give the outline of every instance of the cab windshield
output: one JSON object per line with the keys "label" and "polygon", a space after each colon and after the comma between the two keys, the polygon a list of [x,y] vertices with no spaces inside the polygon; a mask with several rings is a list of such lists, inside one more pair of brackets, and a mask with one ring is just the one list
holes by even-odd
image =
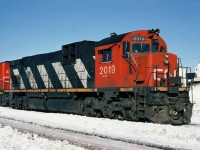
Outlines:
{"label": "cab windshield", "polygon": [[141,53],[150,52],[150,45],[148,44],[133,44],[132,47],[132,51],[136,53]]}

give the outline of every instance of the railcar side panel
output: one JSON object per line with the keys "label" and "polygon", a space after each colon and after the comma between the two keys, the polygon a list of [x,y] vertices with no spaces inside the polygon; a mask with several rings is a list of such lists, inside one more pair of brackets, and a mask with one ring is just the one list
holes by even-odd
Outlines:
{"label": "railcar side panel", "polygon": [[21,59],[10,62],[11,70],[11,74],[13,86],[13,89],[17,90],[18,89],[22,90],[23,89],[45,89],[80,88],[85,88],[94,87],[94,42],[86,41],[82,41],[84,42],[79,42],[66,45],[63,46],[61,50],[55,52],[43,54],[35,55],[36,56],[25,57]]}

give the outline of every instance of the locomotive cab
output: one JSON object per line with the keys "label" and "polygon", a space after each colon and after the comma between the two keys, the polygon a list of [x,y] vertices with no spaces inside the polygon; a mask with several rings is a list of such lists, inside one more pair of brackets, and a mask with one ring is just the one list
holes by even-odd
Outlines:
{"label": "locomotive cab", "polygon": [[99,45],[96,46],[96,54],[95,71],[96,75],[95,86],[98,87],[123,87],[146,86],[167,86],[169,83],[169,77],[176,77],[177,67],[177,57],[173,54],[167,53],[167,46],[163,39],[159,35],[159,29],[155,30],[149,30],[151,31],[144,30],[136,31],[121,35],[112,35],[111,37],[99,42]]}
{"label": "locomotive cab", "polygon": [[8,104],[8,93],[5,93],[5,89],[6,90],[10,89],[10,70],[9,63],[7,62],[3,62],[1,63],[0,64],[0,106],[7,106]]}
{"label": "locomotive cab", "polygon": [[7,62],[2,62],[4,63],[0,63],[0,91],[6,90],[10,88],[10,72],[9,63]]}
{"label": "locomotive cab", "polygon": [[[136,119],[146,119],[153,122],[177,124],[189,123],[192,113],[193,103],[190,102],[188,93],[189,89],[188,87],[182,87],[181,80],[178,74],[179,68],[176,55],[167,52],[167,46],[164,40],[159,35],[159,30],[141,30],[119,35],[114,34],[110,37],[98,42],[95,48],[95,87],[98,88],[107,89],[111,90],[113,88],[114,93],[107,92],[107,95],[112,95],[115,101],[123,100],[122,104],[117,105],[123,106],[124,103],[127,104],[132,102],[133,110],[128,110],[125,107],[123,116],[130,117]],[[115,96],[116,88],[119,88],[119,92]]]}

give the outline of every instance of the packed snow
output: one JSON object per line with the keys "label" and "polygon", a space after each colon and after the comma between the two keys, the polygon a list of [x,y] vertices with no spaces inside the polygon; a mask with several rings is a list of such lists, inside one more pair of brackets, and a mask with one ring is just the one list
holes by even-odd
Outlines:
{"label": "packed snow", "polygon": [[[95,118],[83,116],[73,115],[68,114],[48,113],[28,111],[15,110],[8,108],[0,107],[0,117],[6,117],[15,119],[27,122],[31,122],[40,125],[48,126],[56,128],[79,132],[84,133],[117,139],[120,139],[124,141],[136,141],[140,143],[145,143],[161,145],[168,146],[173,148],[188,149],[199,149],[200,145],[200,91],[200,86],[194,86],[193,91],[193,97],[195,102],[191,124],[178,126],[147,123],[124,121],[113,120],[102,118]],[[8,146],[3,147],[4,149],[22,145],[24,147],[18,148],[21,149],[34,148],[35,144],[41,146],[40,149],[47,149],[48,145],[51,149],[55,145],[55,149],[61,149],[58,147],[70,146],[66,141],[49,141],[36,135],[27,133],[28,134],[23,134],[9,127],[0,126],[0,140],[0,148],[3,144]],[[11,144],[7,144],[9,139],[11,139]],[[40,144],[44,142],[44,146]]]}
{"label": "packed snow", "polygon": [[57,149],[62,150],[82,150],[84,149],[70,144],[66,141],[54,140],[50,140],[46,138],[38,136],[37,134],[31,133],[25,133],[19,132],[19,131],[8,126],[4,126],[0,124],[0,150],[41,150],[53,150]]}

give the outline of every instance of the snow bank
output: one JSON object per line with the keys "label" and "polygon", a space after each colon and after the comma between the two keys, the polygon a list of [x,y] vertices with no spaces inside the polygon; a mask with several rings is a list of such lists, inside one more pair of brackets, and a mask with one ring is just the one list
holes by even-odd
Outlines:
{"label": "snow bank", "polygon": [[197,149],[200,147],[200,126],[199,119],[200,115],[197,113],[195,113],[195,119],[192,119],[192,125],[184,125],[180,126],[164,125],[150,123],[146,123],[123,121],[113,120],[102,118],[94,118],[82,116],[75,115],[48,113],[37,112],[16,110],[5,108],[0,107],[0,116],[5,117],[14,118],[18,120],[22,120],[28,122],[32,122],[40,125],[51,126],[56,128],[60,128],[68,130],[76,131],[91,134],[98,135],[106,137],[110,137],[119,139],[135,141],[168,146],[176,148]]}
{"label": "snow bank", "polygon": [[194,110],[196,111],[200,111],[200,84],[198,83],[199,84],[195,84],[191,87],[190,94],[190,98],[192,101],[192,98],[195,103],[194,106]]}
{"label": "snow bank", "polygon": [[66,141],[52,140],[47,139],[42,137],[40,137],[36,134],[30,133],[22,133],[17,130],[12,128],[8,126],[4,126],[0,124],[0,149],[3,150],[11,150],[9,149],[18,150],[56,150],[54,149],[61,150],[82,150],[84,149],[70,144]]}

